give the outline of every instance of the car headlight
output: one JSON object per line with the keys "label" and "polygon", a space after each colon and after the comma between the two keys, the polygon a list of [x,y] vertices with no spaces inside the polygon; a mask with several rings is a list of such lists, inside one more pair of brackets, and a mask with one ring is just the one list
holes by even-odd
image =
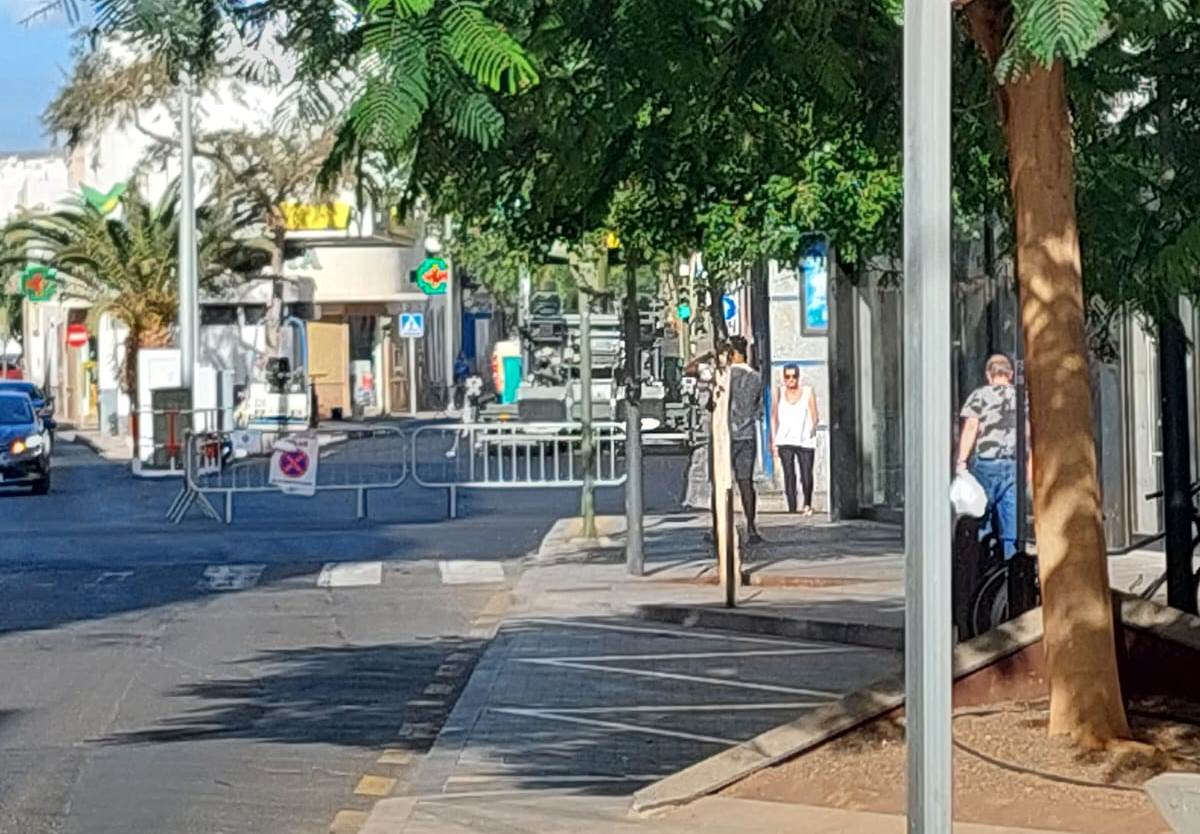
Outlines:
{"label": "car headlight", "polygon": [[30,451],[36,451],[41,449],[43,441],[40,435],[32,435],[27,437],[14,439],[10,445],[10,452],[14,455],[20,455]]}

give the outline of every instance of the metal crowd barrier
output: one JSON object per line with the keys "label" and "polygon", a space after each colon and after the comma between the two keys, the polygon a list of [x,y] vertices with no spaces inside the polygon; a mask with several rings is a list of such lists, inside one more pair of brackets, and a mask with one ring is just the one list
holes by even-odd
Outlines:
{"label": "metal crowd barrier", "polygon": [[135,411],[131,416],[131,432],[135,440],[135,474],[168,473],[180,474],[184,468],[185,439],[188,433],[219,431],[232,425],[232,411],[228,409],[209,408],[193,409],[156,409],[143,408]]}
{"label": "metal crowd barrier", "polygon": [[[280,492],[280,488],[270,482],[271,458],[275,441],[288,433],[245,430],[188,433],[185,440],[184,485],[167,512],[167,518],[177,525],[194,505],[210,517],[230,525],[233,519],[235,496],[241,494]],[[393,426],[361,429],[316,430],[319,444],[315,493],[350,491],[356,492],[356,517],[361,520],[368,516],[368,491],[398,488],[408,477],[409,446],[404,434]],[[219,513],[211,501],[214,496],[224,504]]]}
{"label": "metal crowd barrier", "polygon": [[[462,489],[562,488],[583,486],[582,431],[580,424],[560,422],[531,423],[521,422],[497,422],[424,426],[414,430],[412,437],[413,474],[415,482],[424,487],[448,489],[450,518],[457,518],[457,490]],[[599,422],[592,425],[594,485],[598,487],[619,486],[625,482],[624,455],[625,426],[619,423]]]}

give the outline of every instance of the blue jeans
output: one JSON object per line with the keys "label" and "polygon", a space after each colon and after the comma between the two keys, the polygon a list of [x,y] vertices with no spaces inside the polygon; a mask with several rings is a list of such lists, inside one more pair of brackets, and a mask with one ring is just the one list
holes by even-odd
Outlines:
{"label": "blue jeans", "polygon": [[[1005,560],[1010,559],[1016,552],[1016,542],[1018,533],[1016,499],[1016,462],[1013,458],[990,459],[975,458],[970,471],[983,488],[988,497],[990,522],[1002,546]],[[982,534],[987,528],[981,528]]]}

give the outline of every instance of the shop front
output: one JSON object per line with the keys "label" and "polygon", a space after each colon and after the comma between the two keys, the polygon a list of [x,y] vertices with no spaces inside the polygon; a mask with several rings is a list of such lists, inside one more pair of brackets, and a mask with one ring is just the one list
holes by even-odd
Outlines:
{"label": "shop front", "polygon": [[[831,365],[831,505],[836,516],[902,520],[904,505],[904,315],[903,287],[898,265],[878,262],[853,283],[841,275],[831,291],[830,361]],[[1161,529],[1161,509],[1157,500],[1145,498],[1160,487],[1160,461],[1156,340],[1142,322],[1131,316],[1117,324],[1105,351],[1097,351],[1091,360],[1095,430],[1106,535],[1110,550],[1123,550]],[[1018,306],[1010,265],[992,254],[983,237],[956,244],[953,272],[952,401],[960,404],[983,380],[984,365],[993,352],[1021,360]],[[1196,391],[1200,390],[1200,374],[1190,356],[1193,467],[1197,461]],[[1185,325],[1191,340],[1200,334],[1200,315],[1185,303]],[[953,436],[947,438],[947,479],[959,428],[956,408]]]}

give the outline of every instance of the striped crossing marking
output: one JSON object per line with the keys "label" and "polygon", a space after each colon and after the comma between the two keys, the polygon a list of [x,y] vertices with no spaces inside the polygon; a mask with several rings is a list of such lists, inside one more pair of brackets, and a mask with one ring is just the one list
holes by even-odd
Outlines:
{"label": "striped crossing marking", "polygon": [[317,586],[325,588],[356,587],[380,585],[382,581],[382,561],[377,561],[365,562],[325,563],[317,579]]}
{"label": "striped crossing marking", "polygon": [[253,587],[258,583],[265,568],[265,564],[243,564],[241,565],[211,565],[205,568],[203,578],[199,584],[201,589],[214,592],[235,591],[243,590]]}
{"label": "striped crossing marking", "polygon": [[437,563],[443,584],[451,585],[504,583],[505,579],[503,567],[499,562],[475,560],[442,560]]}

